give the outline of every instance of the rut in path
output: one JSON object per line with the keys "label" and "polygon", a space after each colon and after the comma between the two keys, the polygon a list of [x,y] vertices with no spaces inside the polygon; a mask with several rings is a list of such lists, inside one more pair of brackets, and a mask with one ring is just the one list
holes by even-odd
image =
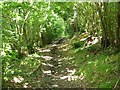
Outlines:
{"label": "rut in path", "polygon": [[76,58],[69,56],[67,56],[67,49],[71,48],[70,47],[64,44],[53,44],[55,45],[50,45],[50,46],[41,50],[39,50],[39,53],[43,55],[41,56],[42,62],[42,70],[43,74],[39,73],[39,68],[37,71],[36,78],[34,80],[35,83],[32,83],[31,85],[32,87],[47,88],[51,88],[55,87],[62,88],[81,88],[85,87],[84,81],[82,81],[82,78],[84,77],[74,75],[74,74],[76,70],[76,66],[71,62]]}

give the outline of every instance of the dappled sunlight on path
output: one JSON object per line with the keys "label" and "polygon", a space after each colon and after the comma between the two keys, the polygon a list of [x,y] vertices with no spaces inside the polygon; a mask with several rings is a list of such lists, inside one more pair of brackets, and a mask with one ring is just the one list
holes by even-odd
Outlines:
{"label": "dappled sunlight on path", "polygon": [[[77,67],[74,63],[75,61],[75,55],[74,57],[73,52],[70,51],[71,47],[71,45],[67,43],[64,43],[60,44],[53,44],[46,46],[48,47],[42,48],[37,49],[37,52],[28,56],[28,58],[26,58],[26,60],[21,61],[19,67],[23,69],[25,69],[25,76],[13,76],[12,82],[9,82],[13,84],[16,87],[33,88],[55,88],[53,87],[62,88],[83,88],[85,85],[84,81],[85,77],[84,74],[79,75],[76,75],[76,72],[78,72]],[[32,62],[35,61],[36,61],[36,63]],[[30,63],[27,62],[29,61]]]}
{"label": "dappled sunlight on path", "polygon": [[[41,60],[42,58],[41,62],[42,60],[42,65],[41,70],[42,68],[42,75],[41,73],[40,75],[38,70],[36,75],[35,73],[35,75],[37,78],[32,82],[28,84],[28,87],[39,87],[37,86],[44,88],[48,87],[51,88],[55,87],[64,88],[70,88],[83,87],[83,82],[82,80],[84,79],[84,75],[80,76],[75,75],[76,69],[76,67],[72,63],[75,58],[75,57],[68,55],[67,56],[67,51],[72,47],[68,44],[53,44],[45,48],[39,49],[38,52],[40,55]],[[36,84],[35,82],[36,80]]]}
{"label": "dappled sunlight on path", "polygon": [[46,60],[50,60],[54,58],[50,56],[41,56],[42,58]]}

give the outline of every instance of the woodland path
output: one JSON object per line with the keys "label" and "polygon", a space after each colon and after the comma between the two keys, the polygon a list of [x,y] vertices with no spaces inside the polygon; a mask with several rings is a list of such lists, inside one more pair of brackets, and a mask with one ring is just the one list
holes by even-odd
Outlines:
{"label": "woodland path", "polygon": [[[67,50],[69,50],[71,48],[69,44],[63,43],[61,44],[53,44],[48,46],[48,47],[40,49],[38,52],[38,54],[43,55],[41,56],[42,62],[42,68],[38,68],[35,72],[34,74],[36,78],[35,77],[33,81],[31,81],[31,85],[30,85],[31,87],[46,88],[55,88],[53,87],[62,88],[78,88],[85,87],[84,84],[84,82],[82,80],[83,77],[77,76],[75,74],[76,70],[76,66],[73,64],[74,58],[73,56],[69,56],[67,52]],[[41,72],[42,70],[42,74]]]}

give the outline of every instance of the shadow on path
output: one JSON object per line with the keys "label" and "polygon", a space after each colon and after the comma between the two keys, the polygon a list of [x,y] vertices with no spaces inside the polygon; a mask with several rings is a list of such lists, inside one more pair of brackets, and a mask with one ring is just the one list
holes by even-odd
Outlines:
{"label": "shadow on path", "polygon": [[53,44],[46,48],[39,50],[39,53],[43,55],[41,56],[42,60],[42,72],[44,73],[40,74],[39,75],[39,70],[37,71],[36,78],[34,81],[36,83],[32,83],[31,81],[31,87],[49,88],[57,87],[60,88],[76,88],[80,87],[78,88],[84,87],[83,82],[81,78],[81,77],[74,75],[76,71],[76,69],[74,65],[75,64],[72,64],[73,59],[74,61],[74,57],[68,56],[67,55],[67,48],[69,47],[70,49],[70,47],[66,45],[64,44]]}

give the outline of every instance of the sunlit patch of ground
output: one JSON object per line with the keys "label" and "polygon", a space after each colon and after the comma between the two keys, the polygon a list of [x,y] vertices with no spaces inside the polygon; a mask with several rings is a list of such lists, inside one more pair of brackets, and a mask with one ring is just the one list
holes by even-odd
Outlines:
{"label": "sunlit patch of ground", "polygon": [[24,81],[24,80],[25,79],[20,76],[16,76],[18,77],[14,77],[13,80],[15,83],[20,83]]}
{"label": "sunlit patch of ground", "polygon": [[41,56],[42,58],[46,60],[50,60],[54,58],[50,56]]}
{"label": "sunlit patch of ground", "polygon": [[50,52],[52,50],[48,49],[44,49],[46,50],[39,49],[39,52]]}

